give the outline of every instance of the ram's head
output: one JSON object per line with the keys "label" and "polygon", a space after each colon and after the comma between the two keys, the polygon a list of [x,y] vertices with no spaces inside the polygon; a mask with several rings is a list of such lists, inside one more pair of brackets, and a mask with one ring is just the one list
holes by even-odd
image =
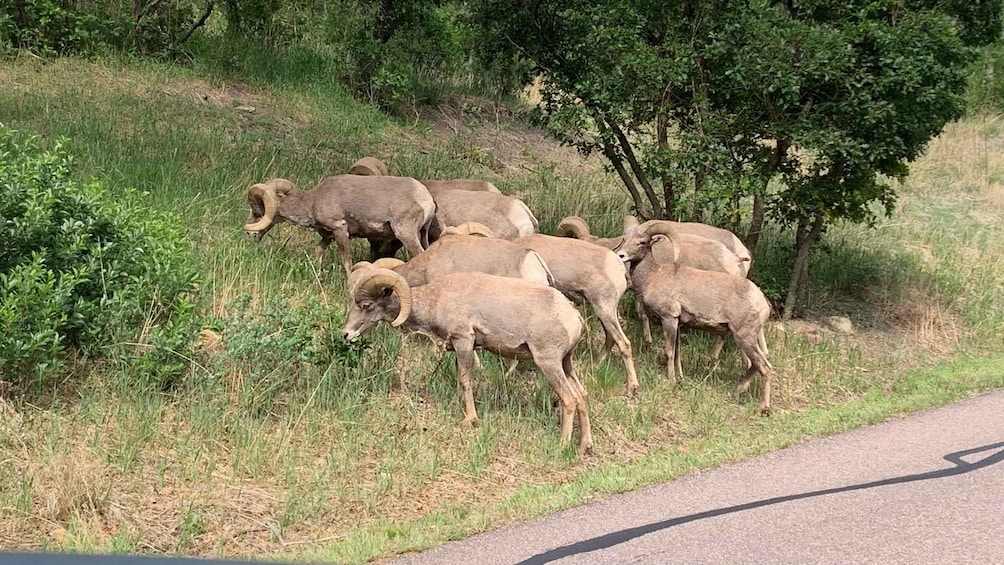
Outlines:
{"label": "ram's head", "polygon": [[619,245],[613,250],[623,262],[633,262],[641,260],[649,251],[653,242],[653,238],[658,235],[663,236],[673,244],[674,254],[678,256],[680,248],[680,241],[675,229],[670,222],[662,220],[651,220],[639,224],[628,219],[634,217],[627,217],[625,221],[625,226],[623,238]]}
{"label": "ram's head", "polygon": [[368,262],[361,262],[354,265],[348,280],[348,287],[350,299],[343,336],[348,341],[370,329],[382,321],[390,321],[392,326],[397,327],[404,323],[411,313],[412,301],[410,286],[402,276],[391,270],[375,266]]}
{"label": "ram's head", "polygon": [[244,227],[245,234],[257,242],[282,218],[278,216],[279,206],[279,200],[288,193],[295,189],[295,185],[289,180],[280,178],[273,178],[266,182],[253,185],[249,188],[248,197],[250,210],[247,222]]}

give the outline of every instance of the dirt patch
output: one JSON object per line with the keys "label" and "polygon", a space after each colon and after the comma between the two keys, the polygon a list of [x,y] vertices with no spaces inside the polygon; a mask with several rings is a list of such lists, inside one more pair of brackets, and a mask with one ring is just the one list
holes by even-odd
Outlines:
{"label": "dirt patch", "polygon": [[502,177],[513,177],[529,171],[536,171],[543,166],[553,166],[562,173],[589,173],[602,169],[604,163],[597,155],[585,157],[574,148],[560,145],[557,141],[550,139],[540,130],[519,122],[513,110],[486,99],[469,96],[450,104],[418,109],[418,117],[430,125],[433,135],[423,144],[426,149],[431,150],[453,145],[460,152],[469,154],[470,159],[476,161]]}

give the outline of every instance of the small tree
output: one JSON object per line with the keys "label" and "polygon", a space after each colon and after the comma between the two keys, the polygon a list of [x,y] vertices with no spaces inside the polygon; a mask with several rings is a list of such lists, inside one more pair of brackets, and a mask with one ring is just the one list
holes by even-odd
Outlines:
{"label": "small tree", "polygon": [[[896,193],[887,178],[902,178],[911,162],[948,121],[961,116],[969,50],[960,36],[960,29],[987,38],[1000,24],[1000,0],[992,10],[961,8],[951,2],[853,1],[748,1],[702,0],[657,2],[480,0],[475,6],[484,39],[499,52],[514,52],[532,61],[544,84],[543,119],[555,133],[584,151],[601,151],[623,182],[640,215],[675,219],[742,218],[743,199],[752,198],[748,241],[754,248],[766,217],[794,231],[796,252],[784,313],[791,316],[807,276],[809,251],[834,220],[874,221],[873,202],[891,212]],[[769,180],[780,177],[787,187],[774,196],[766,193]],[[974,15],[990,15],[989,25]]]}

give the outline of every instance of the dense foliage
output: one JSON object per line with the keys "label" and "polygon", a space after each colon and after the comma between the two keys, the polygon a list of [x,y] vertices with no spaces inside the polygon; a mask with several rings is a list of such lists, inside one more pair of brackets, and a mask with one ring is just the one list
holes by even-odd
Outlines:
{"label": "dense foliage", "polygon": [[59,143],[50,152],[39,149],[36,140],[0,126],[0,238],[4,243],[0,250],[0,378],[18,385],[30,384],[63,364],[69,351],[88,357],[113,357],[129,365],[133,376],[164,386],[180,375],[187,366],[187,350],[197,328],[195,315],[189,299],[196,290],[196,273],[178,220],[141,205],[141,195],[134,192],[113,195],[97,182],[84,183],[74,178],[72,158]]}
{"label": "dense foliage", "polygon": [[[737,222],[748,208],[742,197],[752,197],[750,247],[754,247],[766,213],[781,225],[794,227],[797,252],[785,311],[790,315],[806,272],[809,250],[832,221],[873,222],[877,203],[888,213],[896,200],[893,184],[947,122],[962,116],[968,64],[974,53],[965,43],[983,43],[1000,32],[1000,1],[978,8],[941,2],[720,1],[613,2],[486,0],[476,3],[481,34],[496,51],[530,59],[544,86],[543,121],[558,135],[586,152],[601,151],[622,179],[642,216]],[[782,190],[768,193],[767,184],[774,178],[784,181]]]}

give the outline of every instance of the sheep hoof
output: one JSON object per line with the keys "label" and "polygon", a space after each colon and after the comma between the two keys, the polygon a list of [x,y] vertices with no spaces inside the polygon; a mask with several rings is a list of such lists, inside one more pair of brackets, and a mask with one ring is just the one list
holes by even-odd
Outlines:
{"label": "sheep hoof", "polygon": [[593,446],[591,442],[585,445],[580,445],[578,451],[580,456],[589,456],[593,454]]}
{"label": "sheep hoof", "polygon": [[770,406],[760,406],[759,405],[758,410],[761,416],[770,416],[772,412],[772,410]]}
{"label": "sheep hoof", "polygon": [[627,385],[626,390],[626,395],[630,398],[638,398],[639,385],[635,384],[633,385]]}
{"label": "sheep hoof", "polygon": [[462,426],[470,430],[478,425],[478,419],[476,416],[472,418],[465,417],[462,421]]}

